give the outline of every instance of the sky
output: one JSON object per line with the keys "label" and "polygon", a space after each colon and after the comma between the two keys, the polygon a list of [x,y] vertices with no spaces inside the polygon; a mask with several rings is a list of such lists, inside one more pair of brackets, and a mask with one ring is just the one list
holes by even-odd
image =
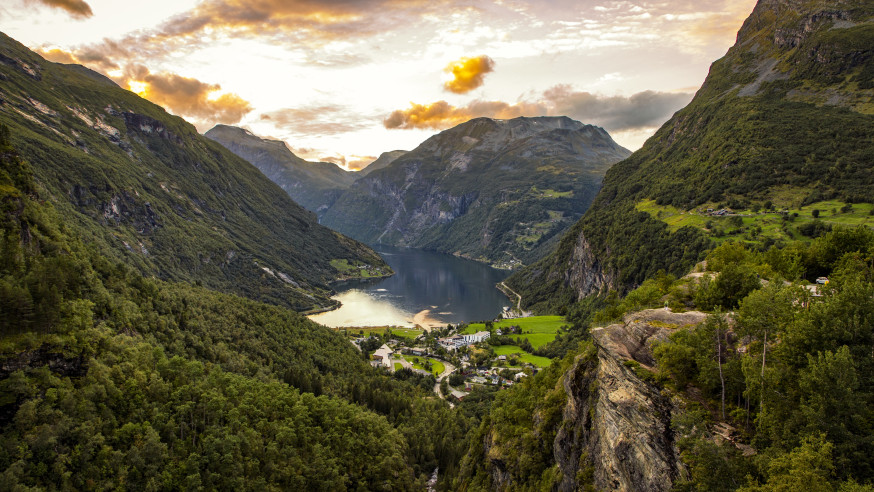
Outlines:
{"label": "sky", "polygon": [[184,118],[203,132],[219,123],[244,127],[257,135],[284,141],[294,153],[309,160],[334,162],[352,170],[363,167],[387,150],[410,150],[435,133],[475,117],[566,116],[605,128],[618,143],[634,151],[690,99],[706,77],[710,64],[727,51],[756,0],[151,0],[144,2],[109,0],[4,0],[0,8],[0,30],[52,61],[83,64],[110,77],[118,83]]}

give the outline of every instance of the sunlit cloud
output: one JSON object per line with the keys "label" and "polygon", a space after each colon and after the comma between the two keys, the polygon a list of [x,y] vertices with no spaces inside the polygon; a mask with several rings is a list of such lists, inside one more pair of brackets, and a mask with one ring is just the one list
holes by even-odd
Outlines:
{"label": "sunlit cloud", "polygon": [[474,101],[465,106],[459,107],[454,106],[445,101],[439,101],[429,104],[419,104],[411,103],[410,107],[406,109],[393,111],[383,122],[384,127],[388,129],[411,129],[422,128],[439,130],[444,129],[460,124],[477,117],[487,117],[503,119],[514,118],[520,116],[535,116],[545,113],[546,108],[537,104],[531,104],[522,102],[514,104],[498,101]]}
{"label": "sunlit cloud", "polygon": [[629,96],[605,96],[582,91],[576,91],[566,85],[558,85],[542,93],[537,100],[510,103],[499,101],[474,101],[464,106],[454,106],[442,100],[431,104],[412,104],[409,108],[392,112],[382,123],[388,129],[445,129],[478,117],[505,119],[521,116],[567,116],[585,123],[599,125],[610,131],[625,131],[658,126],[691,100],[692,93],[672,93],[645,91]]}
{"label": "sunlit cloud", "polygon": [[236,94],[223,92],[219,84],[206,83],[195,79],[168,72],[152,73],[142,66],[137,66],[126,73],[126,83],[131,90],[176,114],[213,123],[233,124],[239,122],[244,115],[252,111],[251,105]]}
{"label": "sunlit cloud", "polygon": [[[222,91],[221,85],[210,83],[168,72],[153,73],[146,66],[134,64],[120,68],[115,65],[109,64],[113,68],[105,71],[106,75],[122,87],[128,89],[146,99],[165,108],[174,114],[193,119],[196,126],[210,126],[217,123],[232,124],[237,123],[253,109],[248,101],[235,94]],[[49,61],[64,63],[86,64],[86,60],[80,57],[82,53],[73,53],[58,49],[37,49],[38,53]]]}
{"label": "sunlit cloud", "polygon": [[457,94],[464,94],[482,86],[484,83],[484,79],[487,74],[494,71],[495,62],[489,57],[485,55],[474,57],[464,57],[449,64],[444,70],[451,78],[444,83],[444,89]]}
{"label": "sunlit cloud", "polygon": [[39,4],[54,8],[60,9],[65,11],[73,17],[79,19],[87,18],[93,16],[93,12],[89,4],[82,0],[26,0],[26,3],[31,4]]}

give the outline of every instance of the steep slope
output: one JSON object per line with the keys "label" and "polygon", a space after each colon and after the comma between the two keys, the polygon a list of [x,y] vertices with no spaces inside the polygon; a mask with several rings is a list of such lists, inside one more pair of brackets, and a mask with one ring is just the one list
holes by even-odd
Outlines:
{"label": "steep slope", "polygon": [[349,340],[291,310],[181,282],[170,282],[146,277],[105,255],[78,229],[65,223],[34,182],[31,169],[9,143],[7,128],[0,123],[0,314],[0,474],[4,489],[106,489],[141,490],[201,488],[227,490],[420,490],[436,466],[445,471],[458,458],[467,424],[433,396],[434,378],[410,374],[391,375],[371,367]]}
{"label": "steep slope", "polygon": [[433,136],[412,151],[398,158],[386,167],[375,171],[358,180],[322,217],[322,223],[361,241],[432,249],[495,263],[512,265],[533,260],[541,247],[575,221],[587,209],[599,187],[605,170],[630,153],[616,144],[603,129],[562,117],[504,119],[478,118]]}
{"label": "steep slope", "polygon": [[30,163],[44,197],[55,205],[64,223],[90,237],[102,254],[135,267],[145,274],[176,281],[198,282],[208,287],[304,310],[329,304],[329,282],[347,274],[332,266],[354,264],[369,274],[388,272],[386,264],[370,249],[317,224],[314,215],[300,207],[259,171],[218,144],[200,136],[191,125],[84,67],[72,67],[48,62],[5,35],[0,35],[0,122],[10,127],[14,144]]}
{"label": "steep slope", "polygon": [[255,166],[272,181],[281,187],[295,201],[307,209],[320,214],[337,200],[342,191],[349,187],[356,178],[356,173],[347,171],[332,163],[322,162],[309,162],[300,158],[290,151],[284,142],[260,138],[241,128],[224,125],[218,125],[203,134],[208,138],[212,139]]}
{"label": "steep slope", "polygon": [[382,153],[377,159],[361,170],[359,172],[362,177],[372,172],[386,167],[399,158],[408,153],[408,151],[400,150],[391,151]]}
{"label": "steep slope", "polygon": [[[852,210],[852,203],[871,202],[874,195],[874,35],[873,6],[863,1],[820,2],[793,0],[761,0],[743,26],[734,45],[723,58],[713,64],[707,79],[691,103],[668,121],[640,150],[607,173],[602,190],[585,217],[563,238],[555,253],[510,279],[508,283],[521,293],[527,304],[543,307],[555,301],[566,303],[606,288],[624,291],[662,269],[678,274],[686,271],[713,243],[729,237],[760,243],[801,239],[798,229],[787,224],[799,214],[808,221],[819,216],[812,208],[830,210],[836,221],[839,211]],[[744,216],[730,217],[712,216],[708,209],[719,210],[727,206]],[[847,217],[846,223],[865,223],[864,217]]]}

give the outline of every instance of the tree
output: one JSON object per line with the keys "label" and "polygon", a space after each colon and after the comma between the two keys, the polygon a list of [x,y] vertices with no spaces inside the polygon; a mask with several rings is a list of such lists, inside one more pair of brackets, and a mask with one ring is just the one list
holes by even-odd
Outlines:
{"label": "tree", "polygon": [[764,385],[769,333],[782,333],[795,316],[795,305],[799,300],[808,297],[799,288],[791,286],[787,287],[782,286],[777,282],[771,282],[766,287],[751,293],[741,301],[738,312],[738,323],[737,332],[742,336],[751,336],[762,341],[761,387],[760,392],[760,409],[764,407],[765,391]]}

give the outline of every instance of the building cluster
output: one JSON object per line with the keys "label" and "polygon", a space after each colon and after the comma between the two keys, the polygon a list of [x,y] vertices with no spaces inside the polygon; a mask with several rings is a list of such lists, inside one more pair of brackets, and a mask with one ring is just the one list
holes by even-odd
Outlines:
{"label": "building cluster", "polygon": [[487,331],[481,331],[471,334],[459,334],[452,336],[438,339],[438,344],[447,350],[451,351],[461,347],[484,341],[490,337],[490,333]]}

